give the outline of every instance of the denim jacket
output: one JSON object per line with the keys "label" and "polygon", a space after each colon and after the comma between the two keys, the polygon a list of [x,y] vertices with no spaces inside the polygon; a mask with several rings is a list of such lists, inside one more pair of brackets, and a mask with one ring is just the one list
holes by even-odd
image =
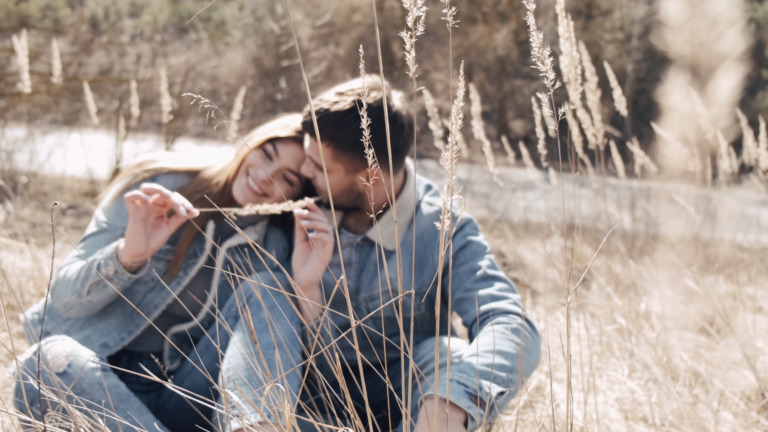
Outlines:
{"label": "denim jacket", "polygon": [[[406,335],[404,342],[407,348],[412,331],[414,346],[434,336],[448,334],[449,310],[458,314],[468,330],[470,344],[459,364],[451,366],[450,377],[440,376],[434,392],[463,408],[468,414],[468,430],[475,430],[485,422],[493,420],[517,392],[523,382],[537,367],[540,356],[540,338],[536,327],[524,312],[519,293],[498,265],[475,221],[457,207],[453,209],[454,232],[452,244],[452,267],[446,253],[440,297],[437,293],[440,230],[436,227],[441,217],[441,194],[437,186],[426,178],[415,175],[409,162],[405,185],[397,198],[397,236],[392,210],[387,210],[355,246],[352,266],[345,267],[349,294],[355,317],[359,353],[372,364],[379,364],[382,359],[400,359],[401,334]],[[338,353],[352,365],[358,362],[352,335],[347,300],[337,292],[329,302],[330,312],[317,321],[304,327],[303,331],[308,339],[318,334],[322,345],[336,344]],[[314,359],[321,370],[326,367],[323,355]],[[398,320],[400,305],[397,297],[402,299],[402,334]],[[327,302],[335,287],[324,288]],[[396,251],[398,241],[402,253],[399,264]],[[398,282],[398,265],[401,269],[402,287]],[[435,319],[437,306],[441,310],[439,322]],[[519,370],[521,354],[523,370]]]}
{"label": "denim jacket", "polygon": [[[279,272],[276,262],[262,254],[263,261],[241,234],[237,233],[220,245],[213,244],[214,222],[210,221],[205,228],[205,235],[199,235],[189,249],[176,276],[167,281],[162,280],[175,253],[175,246],[183,229],[179,229],[142,269],[135,273],[127,272],[116,259],[116,248],[122,240],[128,223],[128,215],[124,200],[113,191],[102,202],[95,212],[82,238],[59,269],[52,285],[45,315],[43,337],[60,334],[69,336],[99,355],[108,356],[120,350],[144,330],[186,286],[211,255],[216,257],[216,267],[209,296],[200,313],[188,323],[176,326],[167,333],[168,338],[184,353],[191,347],[190,336],[199,336],[216,319],[210,312],[215,304],[223,305],[239,283],[233,279],[268,269]],[[267,220],[243,229],[248,238],[259,244],[280,263],[286,262],[290,252],[287,236],[282,230],[268,226]],[[21,316],[30,342],[35,344],[39,338],[45,299],[41,299]],[[190,174],[164,174],[148,180],[159,184],[173,191],[181,189],[193,179]],[[163,355],[164,365],[173,371],[180,363],[182,358],[166,339]],[[128,190],[137,189],[138,184]]]}

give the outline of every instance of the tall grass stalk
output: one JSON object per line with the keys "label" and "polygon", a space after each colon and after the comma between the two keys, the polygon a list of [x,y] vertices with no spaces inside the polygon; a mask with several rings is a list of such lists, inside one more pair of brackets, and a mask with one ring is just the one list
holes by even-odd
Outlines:
{"label": "tall grass stalk", "polygon": [[752,129],[746,116],[738,107],[736,113],[742,132],[742,155],[741,159],[745,166],[749,168],[756,167],[759,161],[758,143],[753,129]]}
{"label": "tall grass stalk", "polygon": [[506,135],[501,135],[500,139],[504,150],[507,157],[508,162],[511,166],[515,166],[517,162],[516,161],[516,155],[510,144],[508,139]]}
{"label": "tall grass stalk", "polygon": [[[416,43],[418,39],[425,31],[425,22],[427,9],[424,5],[424,0],[403,0],[402,4],[406,12],[406,28],[399,33],[404,43],[404,55],[408,69],[407,73],[411,79],[412,86],[411,93],[412,107],[416,105],[415,101],[418,90],[417,81],[417,65]],[[407,376],[407,399],[405,393],[402,393],[403,400],[402,405],[404,431],[409,432],[411,423],[411,415],[410,410],[412,394],[412,382],[414,374],[414,367],[413,362],[409,362],[409,368]],[[415,303],[415,272],[412,271],[411,288],[410,334],[408,351],[409,355],[413,352],[414,313]],[[416,110],[412,108],[413,136],[413,160],[417,160],[417,139],[418,135]],[[412,269],[416,269],[416,225],[413,229],[413,244]],[[414,201],[412,218],[416,219],[416,206]],[[417,195],[417,189],[415,181],[413,185],[414,199]],[[401,336],[403,332],[401,313],[400,320]],[[363,64],[361,46],[361,65]],[[414,164],[414,175],[416,175],[416,168]],[[402,383],[404,392],[406,383]],[[401,370],[403,376],[407,375]],[[395,200],[393,189],[393,201]],[[402,311],[402,301],[400,307]]]}
{"label": "tall grass stalk", "polygon": [[140,101],[138,93],[138,88],[136,80],[132,78],[129,83],[129,109],[131,121],[131,127],[137,127],[141,111],[140,108]]}
{"label": "tall grass stalk", "polygon": [[51,82],[56,85],[63,83],[62,70],[62,63],[61,59],[59,46],[57,38],[53,37],[51,40]]}
{"label": "tall grass stalk", "polygon": [[621,179],[626,179],[626,172],[621,153],[619,151],[615,142],[613,139],[609,140],[609,145],[613,162],[617,172],[617,176]]}
{"label": "tall grass stalk", "polygon": [[15,54],[15,61],[19,76],[19,80],[17,84],[17,89],[23,93],[28,94],[32,92],[31,82],[29,60],[29,50],[27,32],[26,28],[22,28],[18,36],[14,34],[12,37],[12,43]]}
{"label": "tall grass stalk", "polygon": [[234,101],[231,113],[229,117],[230,123],[227,129],[227,141],[235,141],[238,137],[237,133],[239,126],[239,122],[241,118],[241,114],[243,109],[244,98],[246,93],[246,86],[242,85],[239,89]]}
{"label": "tall grass stalk", "polygon": [[768,173],[768,132],[766,129],[766,123],[762,115],[759,118],[758,150],[758,165],[760,173],[763,174]]}
{"label": "tall grass stalk", "polygon": [[485,133],[484,122],[482,118],[482,103],[480,94],[477,90],[473,83],[469,83],[469,97],[471,104],[471,110],[472,118],[471,122],[473,134],[476,140],[480,141],[482,145],[482,149],[485,156],[488,169],[492,175],[493,181],[503,187],[503,182],[499,179],[498,172],[495,165],[495,160],[491,143]]}
{"label": "tall grass stalk", "polygon": [[98,116],[98,109],[94,99],[94,97],[87,80],[83,80],[82,82],[84,97],[88,114],[91,122],[92,126],[96,127],[100,125],[100,120]]}
{"label": "tall grass stalk", "polygon": [[433,97],[427,88],[423,88],[421,91],[424,104],[428,119],[428,127],[432,134],[434,147],[442,152],[444,147],[443,138],[444,140],[444,131],[442,119]]}
{"label": "tall grass stalk", "polygon": [[173,99],[170,93],[168,79],[166,69],[165,67],[161,67],[159,71],[159,95],[160,117],[161,124],[168,124],[173,117],[172,113],[173,107]]}

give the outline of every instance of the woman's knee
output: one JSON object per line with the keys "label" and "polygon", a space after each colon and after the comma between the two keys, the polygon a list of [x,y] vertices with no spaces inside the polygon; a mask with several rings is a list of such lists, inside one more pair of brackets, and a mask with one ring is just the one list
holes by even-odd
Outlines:
{"label": "woman's knee", "polygon": [[14,397],[17,408],[28,414],[30,409],[35,414],[39,405],[38,397],[42,393],[51,393],[45,390],[64,386],[68,387],[75,379],[87,377],[100,369],[101,365],[96,354],[68,336],[58,335],[46,338],[39,344],[34,345],[18,358],[12,368],[15,381],[15,388]]}

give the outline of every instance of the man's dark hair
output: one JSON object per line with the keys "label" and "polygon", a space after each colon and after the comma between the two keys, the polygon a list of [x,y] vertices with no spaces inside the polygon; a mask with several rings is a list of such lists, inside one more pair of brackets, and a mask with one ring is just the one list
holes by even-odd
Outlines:
{"label": "man's dark hair", "polygon": [[[394,171],[398,171],[403,168],[406,158],[413,144],[413,121],[407,107],[403,93],[392,89],[388,82],[382,83],[378,76],[366,75],[363,79],[359,78],[337,85],[314,99],[313,104],[322,143],[331,148],[338,154],[346,157],[351,165],[349,171],[361,170],[367,166],[362,139],[363,133],[361,126],[360,110],[362,107],[363,81],[368,90],[367,107],[368,116],[371,121],[370,127],[371,143],[380,166],[388,172],[390,162]],[[303,111],[302,130],[315,138],[315,130],[309,106]],[[387,101],[392,160],[389,160],[384,112],[383,93],[384,89],[388,90]]]}

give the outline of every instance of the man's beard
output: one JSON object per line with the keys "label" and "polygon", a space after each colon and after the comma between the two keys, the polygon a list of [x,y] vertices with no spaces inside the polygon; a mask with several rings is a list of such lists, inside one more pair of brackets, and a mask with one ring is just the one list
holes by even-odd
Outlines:
{"label": "man's beard", "polygon": [[[333,195],[333,199],[334,209],[342,212],[359,211],[371,210],[368,207],[370,206],[367,195],[365,193],[356,191],[347,191]],[[330,209],[331,207],[329,198],[323,198],[317,202],[320,207]]]}

